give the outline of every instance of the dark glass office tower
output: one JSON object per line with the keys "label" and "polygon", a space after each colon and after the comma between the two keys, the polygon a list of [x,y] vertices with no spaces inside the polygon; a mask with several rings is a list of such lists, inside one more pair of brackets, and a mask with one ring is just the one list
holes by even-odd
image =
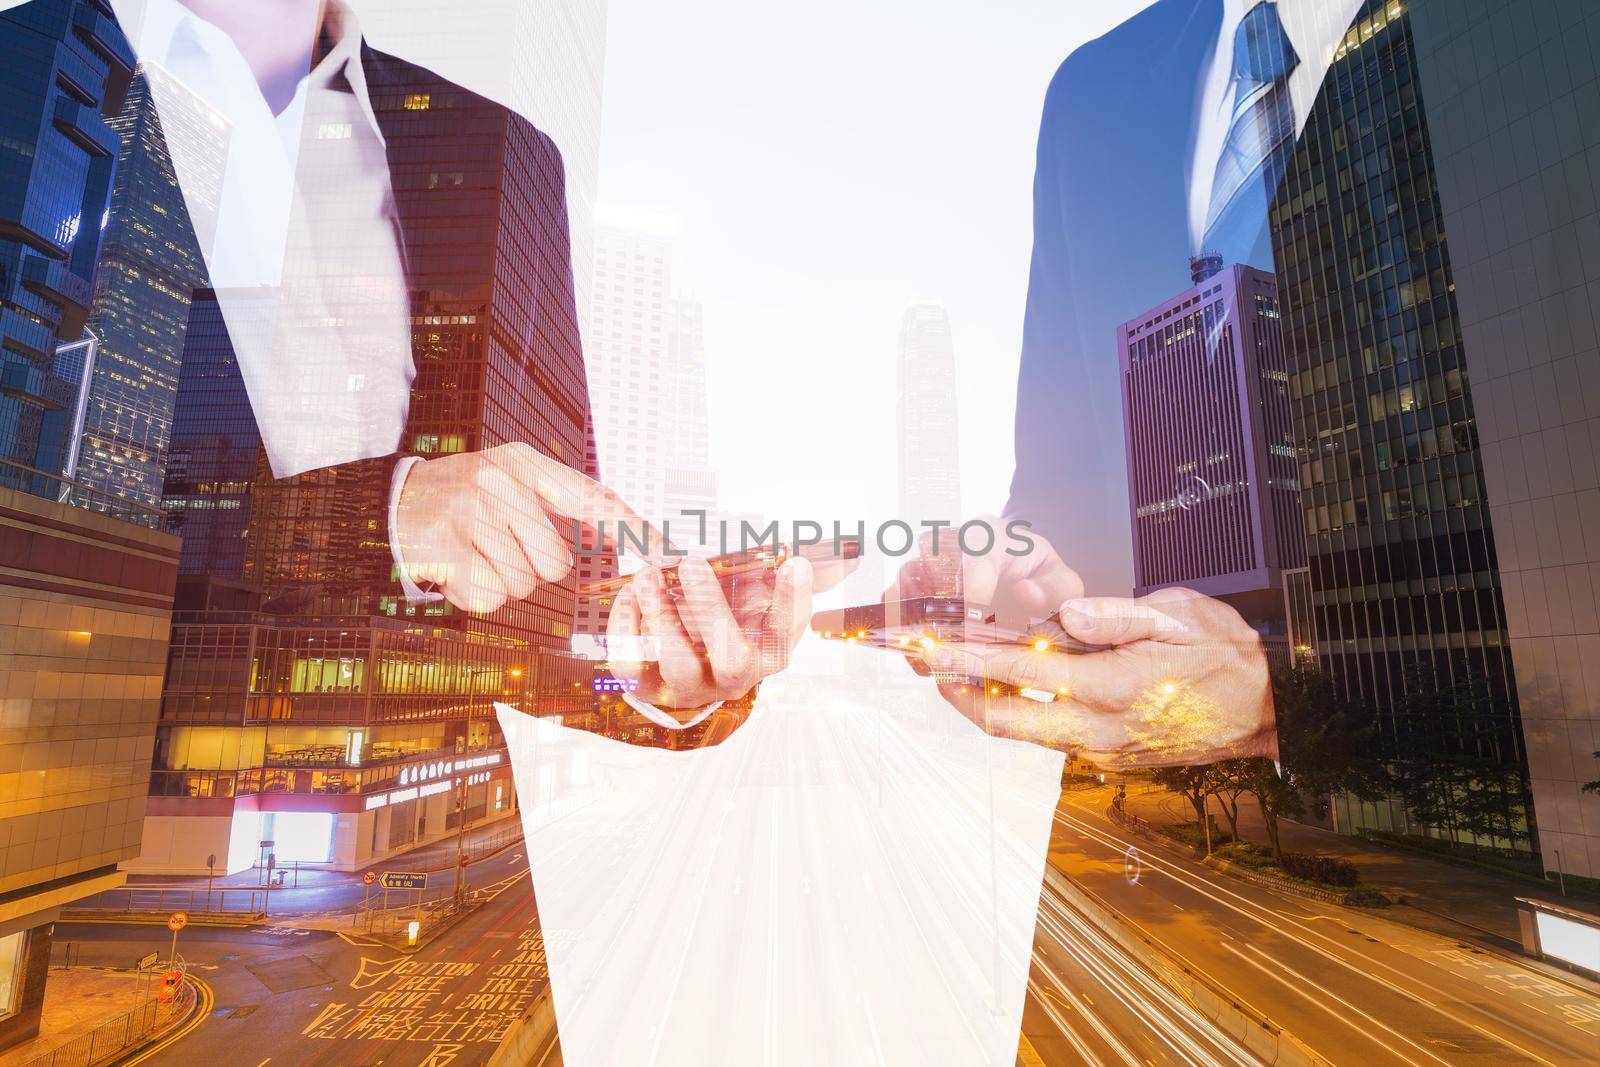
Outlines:
{"label": "dark glass office tower", "polygon": [[0,337],[0,484],[54,496],[66,452],[81,381],[57,373],[56,347],[79,340],[87,317],[119,140],[105,120],[119,112],[134,67],[130,48],[102,0],[44,0],[0,13],[0,37],[5,41],[5,62],[0,67]]}
{"label": "dark glass office tower", "polygon": [[[116,497],[155,507],[161,495],[163,462],[169,439],[191,293],[207,283],[197,230],[210,229],[193,225],[168,152],[166,129],[192,146],[195,157],[219,161],[210,185],[196,181],[188,200],[212,206],[204,215],[213,219],[220,188],[220,162],[225,156],[229,125],[217,112],[157,67],[140,67],[121,112],[110,124],[120,138],[120,150],[89,325],[99,341],[74,478],[97,492],[75,491],[74,503],[98,509]],[[151,81],[159,80],[163,114],[157,116]]]}
{"label": "dark glass office tower", "polygon": [[1435,765],[1446,759],[1503,770],[1518,810],[1526,810],[1524,764],[1514,680],[1468,372],[1471,353],[1464,344],[1409,15],[1400,2],[1374,2],[1366,4],[1338,51],[1271,211],[1305,517],[1316,658],[1348,695],[1379,708],[1389,752],[1399,767]]}
{"label": "dark glass office tower", "polygon": [[[230,872],[260,861],[257,840],[276,840],[277,858],[359,869],[474,820],[512,811],[510,765],[493,710],[497,700],[571,722],[596,705],[593,663],[565,656],[574,623],[574,580],[542,586],[531,599],[482,617],[458,612],[447,602],[408,604],[396,579],[385,526],[392,466],[381,458],[272,479],[257,427],[270,425],[252,406],[240,370],[246,330],[283,324],[284,295],[308,265],[288,257],[282,290],[202,292],[195,297],[185,343],[164,499],[183,538],[180,583],[139,870],[201,874],[211,854]],[[560,155],[529,123],[399,61],[373,56],[365,68],[371,103],[383,133],[403,242],[414,378],[399,452],[434,458],[522,440],[575,467],[586,464],[587,388],[575,310]],[[320,172],[303,144],[298,178],[336,188],[340,174]]]}
{"label": "dark glass office tower", "polygon": [[[560,163],[540,132],[503,109],[468,105],[464,91],[432,81],[374,87],[371,101],[385,137],[403,236],[412,309],[412,353],[417,368],[401,451],[432,458],[517,441],[534,443],[553,458],[582,470],[588,417],[587,385],[576,317]],[[349,614],[406,614],[407,605],[397,597],[390,548],[376,517],[388,506],[389,481],[335,468],[257,485],[245,575],[272,596],[314,594],[323,608]],[[541,585],[532,597],[481,618],[436,604],[429,613],[433,619],[550,650],[570,648],[576,588],[571,576],[561,583]]]}
{"label": "dark glass office tower", "polygon": [[245,539],[251,520],[252,487],[260,454],[261,438],[216,295],[211,289],[195,290],[185,329],[162,501],[171,529],[183,539],[179,575],[208,575],[222,580],[241,581],[244,573]]}

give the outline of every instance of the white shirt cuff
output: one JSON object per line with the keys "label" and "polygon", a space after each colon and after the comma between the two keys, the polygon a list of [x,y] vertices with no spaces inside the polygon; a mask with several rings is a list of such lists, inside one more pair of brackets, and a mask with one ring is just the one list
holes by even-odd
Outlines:
{"label": "white shirt cuff", "polygon": [[396,572],[407,602],[412,605],[430,603],[443,599],[443,594],[436,591],[424,591],[413,581],[406,568],[397,540],[398,508],[401,491],[406,477],[413,466],[423,461],[422,457],[408,456],[397,461],[392,474],[387,515],[389,545]]}
{"label": "white shirt cuff", "polygon": [[645,718],[662,727],[671,730],[684,730],[699,724],[722,705],[724,701],[715,701],[700,710],[690,720],[681,722],[653,705],[638,699],[624,691],[620,697],[628,706]]}

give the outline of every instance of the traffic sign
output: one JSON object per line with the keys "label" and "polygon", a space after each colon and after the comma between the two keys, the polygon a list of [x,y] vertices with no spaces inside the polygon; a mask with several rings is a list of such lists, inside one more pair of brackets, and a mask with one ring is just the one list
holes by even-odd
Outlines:
{"label": "traffic sign", "polygon": [[168,924],[169,929],[176,933],[186,926],[188,919],[186,912],[179,911],[174,913],[169,917]]}
{"label": "traffic sign", "polygon": [[363,873],[362,878],[364,884],[369,886],[375,883],[377,879],[376,871],[368,870]]}
{"label": "traffic sign", "polygon": [[140,958],[137,965],[138,970],[143,971],[151,968],[155,966],[158,960],[158,952],[153,951]]}
{"label": "traffic sign", "polygon": [[382,872],[379,881],[383,888],[392,890],[396,889],[417,890],[425,889],[426,883],[426,875],[419,873],[391,872]]}

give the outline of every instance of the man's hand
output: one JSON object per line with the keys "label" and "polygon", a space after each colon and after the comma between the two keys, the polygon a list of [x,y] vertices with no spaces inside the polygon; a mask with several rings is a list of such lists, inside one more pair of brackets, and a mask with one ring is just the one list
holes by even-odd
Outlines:
{"label": "man's hand", "polygon": [[[1106,650],[1083,654],[1020,645],[944,644],[922,655],[941,681],[940,690],[955,707],[988,732],[1076,752],[1101,765],[1124,767],[1179,765],[1256,755],[1276,757],[1276,738],[1266,663],[1257,634],[1229,605],[1186,589],[1165,589],[1142,598],[1082,597],[1082,582],[1045,541],[1036,541],[1034,551],[1020,558],[994,553],[962,560],[964,598],[994,606],[1000,621],[1022,626],[1054,616],[1068,635]],[[890,595],[916,596],[924,572],[915,560],[905,570]]]}
{"label": "man's hand", "polygon": [[414,465],[405,478],[398,503],[394,535],[403,563],[414,582],[433,582],[450,602],[468,612],[485,613],[528,596],[540,583],[560,581],[573,566],[571,520],[596,529],[604,521],[613,540],[619,523],[627,523],[631,533],[646,537],[653,552],[665,550],[654,531],[610,490],[524,443],[510,443],[476,452],[447,456]]}
{"label": "man's hand", "polygon": [[762,679],[786,667],[789,653],[807,627],[811,612],[813,577],[810,564],[802,558],[790,558],[779,569],[742,576],[730,601],[708,563],[693,557],[678,565],[681,598],[671,597],[654,567],[646,567],[615,597],[609,617],[607,641],[612,675],[637,681],[636,697],[684,719],[710,703],[744,696]]}

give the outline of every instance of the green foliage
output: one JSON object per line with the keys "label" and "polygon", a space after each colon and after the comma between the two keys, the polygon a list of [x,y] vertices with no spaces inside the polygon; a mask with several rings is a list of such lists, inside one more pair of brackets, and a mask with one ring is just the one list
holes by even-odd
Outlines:
{"label": "green foliage", "polygon": [[1395,783],[1411,814],[1420,821],[1445,832],[1452,842],[1475,837],[1514,849],[1531,838],[1527,824],[1528,783],[1516,751],[1516,725],[1508,708],[1495,698],[1482,679],[1441,679],[1429,665],[1419,663],[1406,670],[1403,696],[1396,702],[1395,719],[1402,752],[1426,754],[1397,764]]}
{"label": "green foliage", "polygon": [[1344,894],[1343,903],[1348,906],[1355,907],[1382,908],[1390,906],[1391,901],[1382,891],[1372,886],[1357,885]]}
{"label": "green foliage", "polygon": [[1281,859],[1281,865],[1284,871],[1294,877],[1324,885],[1348,888],[1356,886],[1359,880],[1356,866],[1347,860],[1334,856],[1284,852]]}

